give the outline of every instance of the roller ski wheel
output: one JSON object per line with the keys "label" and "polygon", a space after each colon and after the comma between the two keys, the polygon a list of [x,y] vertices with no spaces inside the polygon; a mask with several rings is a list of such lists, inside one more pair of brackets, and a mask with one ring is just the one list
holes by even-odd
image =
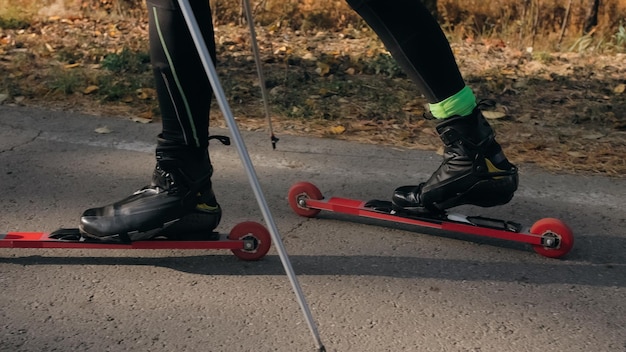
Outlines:
{"label": "roller ski wheel", "polygon": [[231,249],[233,254],[240,259],[248,261],[255,261],[265,257],[271,246],[271,237],[267,229],[262,225],[258,223],[250,221],[240,223],[233,227],[228,236],[228,240],[240,241],[244,241],[244,249]]}
{"label": "roller ski wheel", "polygon": [[294,212],[300,216],[312,218],[318,215],[321,209],[318,209],[307,207],[306,201],[310,199],[315,200],[322,200],[323,196],[321,192],[314,184],[307,182],[300,182],[293,185],[290,189],[288,195],[289,204]]}
{"label": "roller ski wheel", "polygon": [[551,258],[560,258],[567,254],[573,247],[574,243],[574,239],[572,231],[569,227],[559,219],[551,218],[545,218],[534,223],[529,232],[542,237],[542,245],[533,245],[534,251],[543,256]]}

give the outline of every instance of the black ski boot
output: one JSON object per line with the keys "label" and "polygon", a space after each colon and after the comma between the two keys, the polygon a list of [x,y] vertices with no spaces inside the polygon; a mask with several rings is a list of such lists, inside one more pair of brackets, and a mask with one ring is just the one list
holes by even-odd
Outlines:
{"label": "black ski boot", "polygon": [[427,213],[439,213],[446,209],[465,204],[488,207],[506,204],[511,200],[518,185],[518,169],[507,160],[500,146],[495,140],[494,132],[477,106],[471,115],[462,117],[458,116],[447,118],[436,126],[438,134],[445,145],[443,163],[427,181],[416,186],[405,186],[395,189],[392,201],[393,206],[396,211],[417,215]]}
{"label": "black ski boot", "polygon": [[84,236],[105,241],[128,242],[148,239],[159,236],[180,240],[193,239],[214,239],[213,231],[217,226],[221,218],[221,209],[213,193],[211,179],[213,169],[210,162],[207,148],[193,148],[159,138],[156,153],[157,162],[153,175],[151,184],[120,201],[100,208],[89,209],[84,212],[80,221],[80,231]]}

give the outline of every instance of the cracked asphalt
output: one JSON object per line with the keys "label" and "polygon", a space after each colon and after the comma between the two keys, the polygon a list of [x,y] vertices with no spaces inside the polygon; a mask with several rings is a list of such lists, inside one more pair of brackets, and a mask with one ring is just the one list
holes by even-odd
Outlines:
{"label": "cracked asphalt", "polygon": [[[313,181],[325,195],[361,199],[388,198],[396,186],[423,180],[437,167],[440,159],[435,153],[277,134],[280,139],[274,151],[265,131],[242,133],[264,193],[327,351],[599,351],[626,351],[626,196],[626,180],[548,173],[529,165],[521,165],[521,186],[512,203],[492,209],[461,207],[455,211],[511,220],[529,225],[543,217],[559,217],[572,227],[577,242],[571,253],[561,261],[542,257],[525,245],[377,222],[326,212],[312,219],[296,216],[287,203],[288,188],[297,181]],[[260,262],[243,262],[227,251],[177,250],[0,249],[0,351],[314,351],[316,347],[274,247]],[[60,227],[75,227],[82,210],[117,200],[147,184],[154,164],[153,151],[160,125],[140,124],[116,117],[101,117],[0,105],[0,233],[12,231],[52,231]],[[264,221],[234,146],[213,143],[210,148],[215,170],[213,179],[217,196],[225,211],[220,229],[223,233],[245,220]],[[104,135],[93,131],[104,126],[111,132]],[[212,134],[228,134],[228,130],[214,129]]]}

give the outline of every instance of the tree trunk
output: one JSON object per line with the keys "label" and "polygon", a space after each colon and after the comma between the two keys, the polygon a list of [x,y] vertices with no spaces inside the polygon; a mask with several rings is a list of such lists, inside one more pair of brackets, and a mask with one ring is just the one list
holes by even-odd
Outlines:
{"label": "tree trunk", "polygon": [[598,9],[600,4],[600,0],[590,0],[590,4],[591,6],[588,11],[583,25],[583,34],[587,34],[591,32],[593,28],[598,24]]}

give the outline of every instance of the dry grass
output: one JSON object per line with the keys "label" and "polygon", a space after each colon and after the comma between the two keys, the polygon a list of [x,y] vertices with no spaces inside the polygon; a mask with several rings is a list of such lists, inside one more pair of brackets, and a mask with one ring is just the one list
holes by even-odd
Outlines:
{"label": "dry grass", "polygon": [[[588,1],[552,0],[438,0],[438,8],[440,23],[450,33],[460,38],[482,36],[495,36],[510,43],[515,43],[523,47],[533,44],[546,44],[552,42],[551,47],[556,47],[554,41],[559,39],[564,28],[565,36],[570,39],[579,37],[589,8]],[[349,7],[345,1],[339,0],[251,0],[255,16],[260,25],[288,27],[295,30],[320,29],[338,30],[351,26],[356,28],[363,27],[364,23]],[[83,16],[94,17],[97,13],[118,16],[128,16],[143,17],[144,0],[0,0],[0,16],[9,16],[31,19],[57,15],[78,17]],[[596,35],[606,39],[613,36],[626,17],[626,0],[602,1],[598,15],[598,25],[595,30]],[[242,17],[241,0],[209,0],[212,7],[216,24],[239,23]]]}
{"label": "dry grass", "polygon": [[[508,45],[523,48],[532,46],[540,50],[552,50],[573,45],[582,34],[583,24],[589,10],[587,2],[562,0],[494,0],[490,1],[476,0],[438,0],[439,21],[451,36],[458,40],[469,38],[496,37],[505,41]],[[288,27],[295,30],[305,30],[318,28],[336,30],[348,27],[362,28],[366,25],[349,7],[345,1],[337,0],[265,0],[252,2],[256,4],[255,16],[262,25],[268,25]],[[607,41],[618,32],[619,27],[626,18],[626,0],[603,1],[598,14],[598,24],[594,30],[594,34],[601,41]],[[241,19],[240,0],[210,0],[214,8],[217,24],[236,23]]]}

